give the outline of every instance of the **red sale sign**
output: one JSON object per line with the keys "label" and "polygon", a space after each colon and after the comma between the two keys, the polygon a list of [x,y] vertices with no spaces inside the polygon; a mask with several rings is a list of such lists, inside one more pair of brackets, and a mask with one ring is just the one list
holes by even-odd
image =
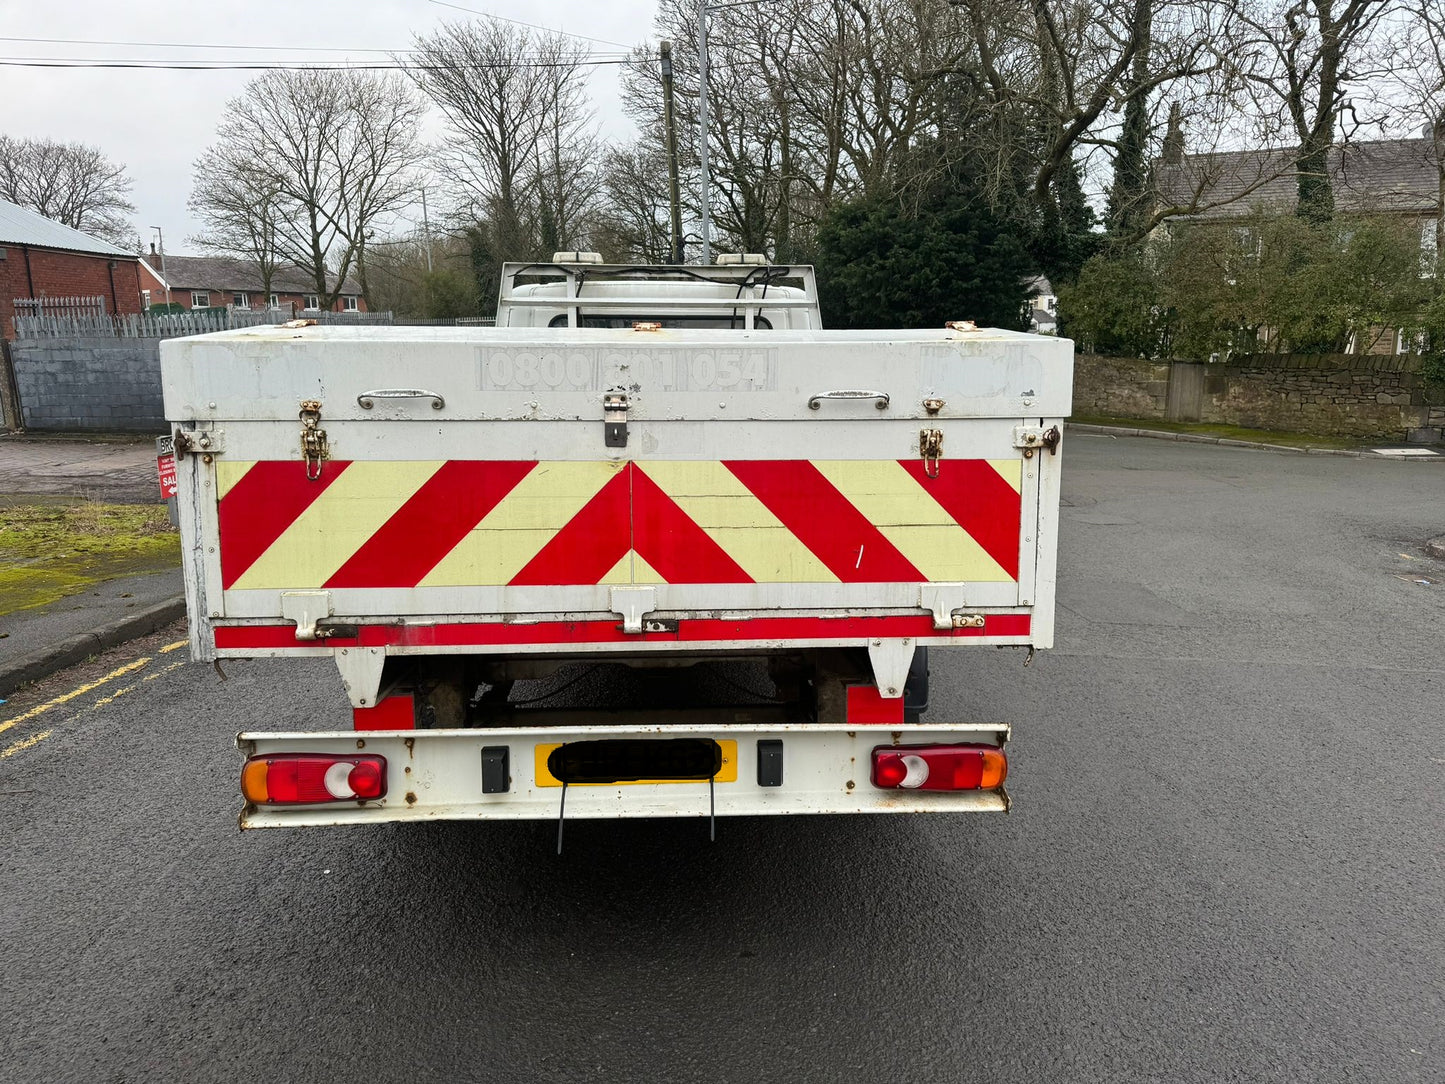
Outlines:
{"label": "red sale sign", "polygon": [[160,490],[163,498],[169,499],[177,495],[177,479],[173,437],[157,438],[157,459]]}

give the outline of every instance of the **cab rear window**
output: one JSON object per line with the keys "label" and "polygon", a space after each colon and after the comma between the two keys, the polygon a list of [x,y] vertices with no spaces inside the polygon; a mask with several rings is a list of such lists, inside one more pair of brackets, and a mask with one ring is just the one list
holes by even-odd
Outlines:
{"label": "cab rear window", "polygon": [[[659,323],[665,328],[686,329],[744,329],[746,324],[744,315],[740,312],[735,316],[705,315],[672,315],[668,316],[644,315],[607,315],[583,313],[579,315],[579,326],[589,328],[631,329],[634,323],[648,321]],[[548,327],[569,327],[567,314],[562,314],[551,318]],[[755,329],[772,329],[772,325],[766,317],[756,316]]]}

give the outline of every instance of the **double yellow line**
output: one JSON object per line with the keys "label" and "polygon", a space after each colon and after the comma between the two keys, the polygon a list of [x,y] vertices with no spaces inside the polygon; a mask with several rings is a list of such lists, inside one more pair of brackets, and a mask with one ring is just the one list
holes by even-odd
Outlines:
{"label": "double yellow line", "polygon": [[[152,661],[152,656],[145,656],[126,664],[95,680],[82,685],[16,716],[0,723],[0,734],[18,725],[38,717],[127,674],[140,670]],[[41,742],[51,734],[52,730],[45,730],[17,741],[0,751],[0,760],[6,759]],[[131,685],[116,690],[108,696],[101,698],[89,707],[103,706],[134,690],[137,686]],[[162,646],[157,654],[165,654],[186,646],[187,641],[183,640]],[[183,664],[178,662],[170,665],[163,670],[145,676],[144,680],[152,680],[167,671]]]}

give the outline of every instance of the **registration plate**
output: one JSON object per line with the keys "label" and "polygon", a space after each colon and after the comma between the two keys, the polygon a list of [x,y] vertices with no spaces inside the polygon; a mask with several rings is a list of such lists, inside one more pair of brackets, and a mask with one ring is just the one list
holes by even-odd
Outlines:
{"label": "registration plate", "polygon": [[661,738],[657,739],[615,739],[539,744],[534,747],[535,780],[538,787],[589,786],[706,782],[710,779],[718,784],[737,780],[737,741],[700,738]]}

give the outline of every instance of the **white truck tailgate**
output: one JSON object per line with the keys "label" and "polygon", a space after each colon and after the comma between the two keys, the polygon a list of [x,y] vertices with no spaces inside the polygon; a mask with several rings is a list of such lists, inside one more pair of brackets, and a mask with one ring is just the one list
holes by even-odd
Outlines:
{"label": "white truck tailgate", "polygon": [[180,438],[179,493],[194,655],[199,658],[370,648],[390,653],[663,650],[781,643],[858,644],[902,636],[918,644],[966,642],[1051,645],[1059,476],[1058,429],[1071,408],[1072,344],[1065,340],[992,330],[883,332],[307,327],[235,331],[162,343],[166,414]]}

